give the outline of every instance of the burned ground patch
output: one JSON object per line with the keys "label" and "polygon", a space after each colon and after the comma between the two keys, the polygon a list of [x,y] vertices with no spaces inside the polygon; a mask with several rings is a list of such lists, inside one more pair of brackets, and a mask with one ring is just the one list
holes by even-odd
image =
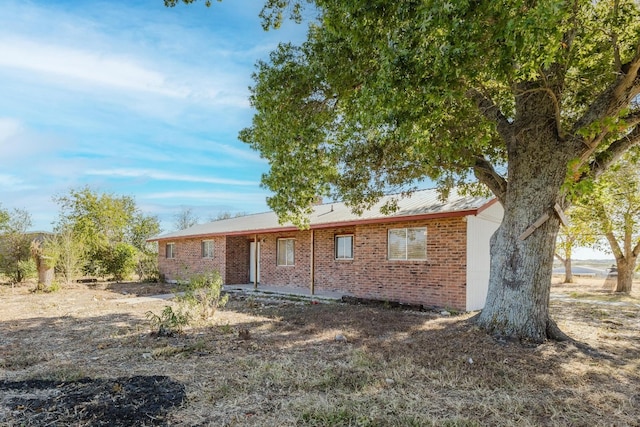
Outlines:
{"label": "burned ground patch", "polygon": [[180,405],[185,398],[185,389],[183,385],[165,376],[136,376],[128,378],[104,379],[85,378],[75,381],[64,382],[47,380],[0,381],[0,423],[4,425],[24,425],[29,426],[46,425],[137,426],[157,426],[166,425],[166,415],[172,408]]}

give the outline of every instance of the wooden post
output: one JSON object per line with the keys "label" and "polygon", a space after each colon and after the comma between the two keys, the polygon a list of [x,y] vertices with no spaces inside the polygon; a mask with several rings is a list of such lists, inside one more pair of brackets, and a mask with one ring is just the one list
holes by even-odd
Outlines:
{"label": "wooden post", "polygon": [[255,241],[254,250],[254,290],[257,290],[258,286],[258,271],[259,259],[258,261],[259,252],[258,248],[259,248],[258,236],[256,233],[254,236],[254,243]]}
{"label": "wooden post", "polygon": [[315,265],[314,242],[314,231],[312,228],[311,232],[310,245],[310,291],[311,295],[315,295],[315,274],[314,276],[315,270]]}

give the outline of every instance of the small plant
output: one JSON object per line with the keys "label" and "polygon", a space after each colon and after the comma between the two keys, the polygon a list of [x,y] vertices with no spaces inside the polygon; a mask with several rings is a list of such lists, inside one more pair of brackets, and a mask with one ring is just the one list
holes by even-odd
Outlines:
{"label": "small plant", "polygon": [[48,292],[56,292],[60,290],[61,288],[60,282],[56,280],[54,280],[49,287]]}
{"label": "small plant", "polygon": [[205,321],[211,319],[218,308],[224,307],[228,300],[228,295],[222,293],[222,279],[218,271],[192,275],[184,286],[184,295],[179,297],[178,301],[186,305],[195,312],[196,316]]}
{"label": "small plant", "polygon": [[159,336],[171,336],[175,333],[181,333],[184,327],[189,324],[190,318],[189,314],[185,313],[180,310],[174,311],[171,306],[165,306],[160,315],[158,315],[150,311],[146,313],[147,318],[156,331],[155,333]]}
{"label": "small plant", "polygon": [[222,280],[219,272],[210,272],[191,276],[188,281],[181,284],[181,290],[183,290],[184,294],[175,298],[178,303],[178,309],[174,311],[171,306],[166,306],[160,315],[158,315],[150,311],[146,313],[148,319],[151,323],[153,328],[158,330],[155,333],[160,336],[170,336],[176,333],[182,332],[183,328],[187,325],[196,317],[202,320],[209,320],[215,313],[218,308],[224,306],[228,299],[228,295],[222,295]]}
{"label": "small plant", "polygon": [[230,334],[234,331],[232,326],[227,322],[228,323],[226,323],[222,325],[218,325],[218,326],[220,330],[223,334]]}

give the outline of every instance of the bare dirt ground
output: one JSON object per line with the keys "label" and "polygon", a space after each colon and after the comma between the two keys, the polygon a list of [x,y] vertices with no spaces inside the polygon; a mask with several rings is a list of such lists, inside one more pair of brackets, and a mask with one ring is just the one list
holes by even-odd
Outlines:
{"label": "bare dirt ground", "polygon": [[383,307],[310,302],[235,295],[210,323],[196,325],[173,337],[154,336],[146,316],[147,311],[158,313],[171,301],[136,297],[170,292],[166,286],[147,284],[115,284],[75,285],[50,294],[32,294],[33,285],[0,286],[0,425],[111,426],[153,425],[182,426],[421,426],[428,425],[469,426],[500,425],[640,426],[640,283],[630,297],[611,296],[602,291],[602,280],[582,280],[576,285],[553,285],[552,312],[560,327],[582,344],[548,342],[535,347],[489,337],[468,321],[472,314],[444,316],[436,312],[405,311]]}

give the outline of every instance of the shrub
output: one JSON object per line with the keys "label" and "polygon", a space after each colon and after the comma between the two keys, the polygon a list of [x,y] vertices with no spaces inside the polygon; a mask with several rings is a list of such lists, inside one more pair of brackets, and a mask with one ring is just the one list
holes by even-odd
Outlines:
{"label": "shrub", "polygon": [[184,291],[184,295],[179,297],[179,301],[187,306],[202,320],[209,320],[215,313],[218,308],[224,307],[228,300],[228,295],[222,295],[222,279],[220,275],[217,271],[212,271],[191,276],[186,284],[183,285]]}
{"label": "shrub", "polygon": [[159,336],[169,336],[176,332],[180,332],[195,318],[206,321],[212,318],[216,310],[224,306],[228,300],[228,295],[222,295],[222,278],[217,271],[193,275],[186,281],[182,282],[180,290],[184,293],[176,299],[179,307],[175,310],[170,306],[166,306],[159,316],[151,311],[147,312],[147,317]]}
{"label": "shrub", "polygon": [[171,306],[165,306],[160,315],[158,315],[150,311],[146,313],[147,318],[150,322],[153,328],[156,329],[156,334],[160,336],[171,336],[175,333],[181,333],[185,325],[189,325],[190,318],[189,314],[185,313],[180,310],[174,311]]}
{"label": "shrub", "polygon": [[104,267],[107,273],[113,276],[116,281],[121,281],[131,276],[136,267],[137,261],[137,249],[131,245],[126,243],[117,243],[104,260]]}
{"label": "shrub", "polygon": [[137,258],[136,272],[141,282],[155,282],[159,281],[160,277],[158,266],[158,262],[157,253],[145,251],[139,251]]}

